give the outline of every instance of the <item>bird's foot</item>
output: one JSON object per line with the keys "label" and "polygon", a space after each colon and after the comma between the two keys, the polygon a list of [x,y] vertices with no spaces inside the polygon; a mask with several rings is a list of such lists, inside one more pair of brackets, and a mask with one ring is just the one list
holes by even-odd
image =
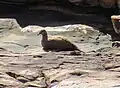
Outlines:
{"label": "bird's foot", "polygon": [[46,52],[49,52],[49,50],[45,48],[42,49]]}
{"label": "bird's foot", "polygon": [[72,51],[71,50],[70,55],[81,55],[86,53],[82,51],[81,51]]}

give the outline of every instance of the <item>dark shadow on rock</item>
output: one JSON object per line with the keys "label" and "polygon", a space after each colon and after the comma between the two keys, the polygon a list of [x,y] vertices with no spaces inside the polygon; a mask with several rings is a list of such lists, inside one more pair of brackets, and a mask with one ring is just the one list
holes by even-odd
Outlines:
{"label": "dark shadow on rock", "polygon": [[[29,11],[28,8],[23,5],[19,6],[9,5],[5,8],[5,13],[4,11],[0,13],[0,18],[15,18],[17,20],[21,27],[24,27],[30,25],[37,25],[46,27],[47,26],[58,26],[74,24],[83,24],[98,28],[98,30],[99,30],[104,33],[107,34],[107,33],[111,35],[113,38],[113,40],[118,38],[114,38],[114,35],[118,37],[116,33],[114,31],[112,27],[112,25],[111,21],[110,16],[116,13],[116,9],[112,8],[114,9],[110,9],[109,8],[110,12],[108,12],[108,9],[99,8],[96,10],[100,10],[99,11],[95,13],[91,16],[91,15],[89,16],[85,16],[71,15],[65,14],[61,12],[56,11],[44,10]],[[107,28],[111,28],[111,30],[107,30]],[[1,7],[3,6],[4,8],[4,5],[4,3]],[[7,12],[6,10],[9,8],[9,9]],[[99,25],[102,25],[100,28]],[[83,13],[86,11],[87,11],[86,9]],[[84,9],[86,8],[81,8]],[[87,14],[89,15],[89,13]],[[1,11],[1,9],[0,10]]]}

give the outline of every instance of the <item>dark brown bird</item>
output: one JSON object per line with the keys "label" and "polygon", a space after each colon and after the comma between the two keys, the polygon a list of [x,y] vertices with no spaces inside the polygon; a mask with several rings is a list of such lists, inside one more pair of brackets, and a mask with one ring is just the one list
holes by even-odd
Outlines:
{"label": "dark brown bird", "polygon": [[41,30],[38,35],[42,34],[40,35],[42,35],[42,39],[41,42],[42,46],[45,51],[72,51],[76,50],[80,51],[76,46],[66,39],[61,37],[55,37],[50,39],[50,37],[48,40],[48,36],[46,30]]}

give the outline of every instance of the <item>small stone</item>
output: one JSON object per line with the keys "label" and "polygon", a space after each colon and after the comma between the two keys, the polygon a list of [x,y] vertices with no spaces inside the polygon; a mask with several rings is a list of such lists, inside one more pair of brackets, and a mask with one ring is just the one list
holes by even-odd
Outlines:
{"label": "small stone", "polygon": [[40,55],[34,55],[33,58],[42,58],[42,56]]}
{"label": "small stone", "polygon": [[101,56],[101,54],[99,53],[97,53],[96,56]]}
{"label": "small stone", "polygon": [[34,87],[43,88],[47,88],[47,86],[46,81],[44,77],[39,77],[41,78],[38,78],[34,81],[28,82],[24,84],[26,87]]}
{"label": "small stone", "polygon": [[74,52],[70,52],[70,55],[81,55],[81,52],[77,52],[73,51]]}
{"label": "small stone", "polygon": [[113,69],[111,70],[116,69],[118,70],[120,66],[119,64],[111,63],[107,63],[104,65],[105,69],[106,70],[110,70]]}
{"label": "small stone", "polygon": [[120,47],[120,42],[113,42],[112,45],[112,47]]}
{"label": "small stone", "polygon": [[26,78],[22,77],[21,77],[17,77],[16,79],[21,82],[24,83],[31,81]]}

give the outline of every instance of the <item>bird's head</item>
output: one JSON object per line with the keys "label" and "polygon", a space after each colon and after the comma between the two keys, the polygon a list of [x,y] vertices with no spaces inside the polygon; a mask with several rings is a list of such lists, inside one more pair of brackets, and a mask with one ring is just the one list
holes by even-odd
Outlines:
{"label": "bird's head", "polygon": [[36,35],[41,35],[39,34],[43,35],[47,35],[47,34],[46,30],[42,30]]}

